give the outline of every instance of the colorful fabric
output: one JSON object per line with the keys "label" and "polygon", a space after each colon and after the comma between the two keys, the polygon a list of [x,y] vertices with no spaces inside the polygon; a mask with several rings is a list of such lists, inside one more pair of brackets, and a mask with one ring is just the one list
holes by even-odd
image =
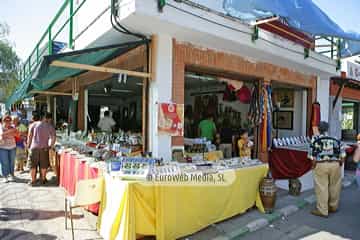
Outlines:
{"label": "colorful fabric", "polygon": [[[76,184],[79,180],[88,179],[92,179],[97,178],[100,174],[98,168],[90,167],[88,163],[82,162],[74,155],[73,155],[68,152],[63,152],[60,156],[60,168],[59,181],[59,185],[64,188],[69,195],[74,196],[76,189]],[[87,209],[93,213],[97,214],[99,210],[99,204],[95,204],[87,207]]]}
{"label": "colorful fabric", "polygon": [[240,88],[242,89],[239,89],[236,93],[236,95],[239,101],[245,104],[246,104],[250,103],[251,99],[251,93],[250,89],[246,86],[245,85]]}
{"label": "colorful fabric", "polygon": [[262,88],[260,99],[261,113],[260,135],[261,137],[261,148],[262,152],[265,152],[270,149],[271,145],[271,141],[272,119],[272,113],[273,109],[272,102],[272,96],[271,98],[272,91],[270,86],[266,85],[265,84]]}
{"label": "colorful fabric", "polygon": [[212,141],[214,140],[214,136],[216,132],[216,127],[214,122],[210,120],[206,119],[204,120],[203,120],[199,123],[200,135],[201,138],[206,138],[208,140]]}
{"label": "colorful fabric", "polygon": [[308,154],[308,158],[312,160],[320,162],[323,161],[338,161],[346,157],[345,147],[341,145],[341,142],[336,139],[329,137],[325,135],[320,135],[318,136],[314,136],[311,141],[310,149]]}
{"label": "colorful fabric", "polygon": [[320,109],[320,105],[319,103],[315,103],[312,105],[312,109],[311,124],[310,129],[311,137],[314,134],[313,129],[313,127],[318,126],[319,126],[319,125],[321,118]]}

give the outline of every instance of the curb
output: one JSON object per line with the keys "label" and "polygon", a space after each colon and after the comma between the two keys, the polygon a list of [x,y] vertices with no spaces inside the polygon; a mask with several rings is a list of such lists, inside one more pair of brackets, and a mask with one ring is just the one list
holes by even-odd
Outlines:
{"label": "curb", "polygon": [[[288,217],[288,216],[293,214],[309,205],[310,205],[316,202],[316,198],[315,193],[305,198],[298,200],[295,205],[291,204],[282,208],[277,210],[270,214],[264,214],[265,216],[249,223],[247,225],[225,235],[222,235],[212,239],[213,240],[235,240],[240,239],[250,232],[254,232],[264,228],[276,221],[282,218]],[[357,179],[353,178],[346,181],[344,181],[342,188],[347,188],[351,186]]]}

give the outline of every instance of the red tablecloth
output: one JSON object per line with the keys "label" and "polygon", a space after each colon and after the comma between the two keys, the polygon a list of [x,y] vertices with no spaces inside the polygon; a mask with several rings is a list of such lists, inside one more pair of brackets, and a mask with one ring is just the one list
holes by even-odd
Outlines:
{"label": "red tablecloth", "polygon": [[[76,155],[73,155],[68,152],[62,152],[60,156],[60,174],[59,185],[65,189],[69,195],[74,196],[76,189],[76,182],[80,180],[98,178],[99,172],[97,168],[90,167],[88,164],[80,161],[76,157]],[[95,205],[90,205],[87,209],[93,213],[97,214],[99,209],[99,204],[93,204]]]}
{"label": "red tablecloth", "polygon": [[270,159],[269,164],[272,175],[274,179],[287,179],[298,178],[302,176],[310,170],[312,166],[311,161],[307,159],[307,152],[287,149],[273,149],[270,153]]}

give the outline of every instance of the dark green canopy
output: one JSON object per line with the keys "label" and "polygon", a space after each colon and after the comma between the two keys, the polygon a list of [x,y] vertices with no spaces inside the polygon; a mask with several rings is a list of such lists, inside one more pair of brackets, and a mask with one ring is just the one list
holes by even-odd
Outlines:
{"label": "dark green canopy", "polygon": [[43,57],[38,67],[32,77],[22,81],[20,85],[14,93],[10,97],[6,103],[6,107],[9,108],[11,104],[15,103],[15,102],[24,98],[29,97],[29,92],[32,90],[38,90],[43,91],[51,88],[60,82],[70,77],[76,76],[87,71],[63,67],[52,66],[51,63],[56,60],[73,63],[77,63],[96,66],[96,65],[100,65],[141,45],[148,43],[148,40],[140,40],[142,41],[131,42],[127,43],[94,48],[51,55]]}

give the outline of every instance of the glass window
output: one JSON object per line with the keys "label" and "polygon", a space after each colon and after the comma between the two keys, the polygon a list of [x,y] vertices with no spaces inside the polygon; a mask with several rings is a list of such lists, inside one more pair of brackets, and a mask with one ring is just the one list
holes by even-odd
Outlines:
{"label": "glass window", "polygon": [[351,130],[355,129],[355,103],[347,102],[343,102],[342,107],[342,130]]}

